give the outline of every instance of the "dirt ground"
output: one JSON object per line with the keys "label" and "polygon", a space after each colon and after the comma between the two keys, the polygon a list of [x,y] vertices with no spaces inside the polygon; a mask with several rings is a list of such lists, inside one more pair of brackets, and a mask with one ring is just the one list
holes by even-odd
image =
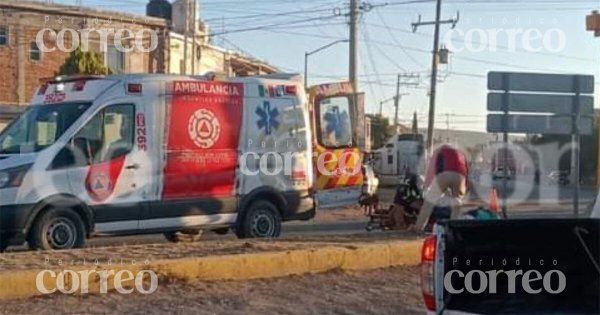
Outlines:
{"label": "dirt ground", "polygon": [[324,210],[317,211],[317,212],[313,221],[320,223],[327,222],[350,221],[354,221],[367,220],[362,207],[357,205],[353,206],[350,206]]}
{"label": "dirt ground", "polygon": [[246,314],[288,314],[292,315],[309,314],[423,314],[417,265],[353,273],[335,272],[323,274],[296,276],[284,278],[234,282],[203,282],[159,284],[157,291],[149,295],[134,293],[127,295],[121,295],[113,292],[103,295],[72,296],[64,295],[54,295],[23,300],[3,301],[0,307],[0,314],[143,314],[147,315],[160,314],[225,314],[229,315]]}
{"label": "dirt ground", "polygon": [[385,233],[370,233],[338,235],[300,235],[290,236],[269,240],[256,239],[252,240],[230,240],[174,244],[170,243],[121,246],[114,246],[58,251],[43,251],[9,252],[0,254],[0,273],[15,271],[13,270],[60,268],[71,266],[94,265],[97,261],[100,266],[112,264],[129,264],[133,261],[140,262],[152,262],[162,259],[170,259],[246,253],[270,251],[282,251],[327,246],[352,246],[362,243],[382,242],[393,240],[414,240],[419,238],[415,235],[403,232],[389,232]]}

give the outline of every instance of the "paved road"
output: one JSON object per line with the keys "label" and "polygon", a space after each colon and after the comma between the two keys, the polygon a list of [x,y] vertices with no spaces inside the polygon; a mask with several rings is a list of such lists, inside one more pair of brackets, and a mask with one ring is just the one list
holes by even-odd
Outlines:
{"label": "paved road", "polygon": [[[365,233],[366,217],[364,220],[342,221],[325,223],[308,221],[309,222],[291,222],[283,225],[282,234],[285,235],[329,235]],[[161,234],[153,234],[151,235],[145,235],[118,237],[106,237],[91,239],[88,245],[93,247],[141,244],[162,243],[167,242]],[[573,216],[571,211],[568,207],[564,209],[555,209],[551,210],[534,208],[518,211],[509,211],[509,218],[519,219],[528,218],[553,218],[555,217],[568,218]],[[221,239],[232,239],[236,237],[231,233],[224,236],[215,234],[211,232],[207,232],[202,239],[206,241]],[[376,230],[369,233],[383,233]]]}
{"label": "paved road", "polygon": [[[282,235],[315,234],[323,235],[332,234],[348,234],[357,233],[365,231],[366,221],[346,221],[326,223],[317,223],[309,221],[307,222],[293,222],[284,224],[282,228]],[[88,245],[93,247],[100,246],[109,246],[133,244],[165,243],[166,241],[162,234],[151,234],[149,235],[144,235],[117,237],[102,237],[91,239]],[[202,240],[234,239],[235,235],[231,232],[226,235],[218,235],[211,232],[207,232],[203,235]]]}
{"label": "paved road", "polygon": [[[284,223],[282,229],[282,235],[324,235],[347,234],[366,233],[365,228],[367,218],[360,220],[347,220],[324,222],[309,221]],[[511,206],[508,212],[509,218],[541,218],[560,217],[567,218],[572,216],[571,206],[568,199],[563,198],[560,205],[555,203],[553,206],[543,206],[534,204],[526,205]],[[166,241],[162,234],[143,235],[94,238],[88,241],[88,247],[98,247],[142,244],[165,243]],[[236,237],[231,232],[226,235],[218,235],[209,231],[202,238],[203,241],[233,239]],[[394,189],[385,188],[380,190],[381,199],[386,202],[393,200]],[[582,216],[586,216],[590,209],[586,209],[586,204],[582,202]],[[10,249],[12,250],[26,250],[25,246],[20,247]],[[383,233],[377,230],[370,233]],[[356,209],[347,211],[358,211]]]}
{"label": "paved road", "polygon": [[[313,221],[284,223],[282,229],[282,235],[297,235],[301,234],[314,235],[328,235],[351,234],[365,232],[366,218],[362,221],[344,221],[325,223],[318,223]],[[144,244],[165,243],[167,242],[162,234],[147,234],[145,235],[119,236],[107,237],[99,237],[88,240],[88,247],[96,247]],[[235,239],[235,235],[231,232],[226,235],[218,235],[212,232],[208,231],[202,236],[202,241]],[[11,251],[24,251],[28,248],[24,245],[19,247],[12,247],[8,249]]]}

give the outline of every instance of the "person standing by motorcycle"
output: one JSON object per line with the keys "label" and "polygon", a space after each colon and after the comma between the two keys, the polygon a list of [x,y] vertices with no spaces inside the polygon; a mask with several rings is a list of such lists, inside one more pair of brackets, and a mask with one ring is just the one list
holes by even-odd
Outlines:
{"label": "person standing by motorcycle", "polygon": [[451,219],[457,219],[460,215],[460,207],[467,190],[468,170],[468,163],[466,155],[456,148],[446,144],[439,147],[432,155],[427,168],[425,182],[426,191],[423,206],[420,212],[416,223],[413,229],[422,231],[427,224],[435,205],[443,195],[450,190],[452,198],[451,205],[452,210],[451,215]]}

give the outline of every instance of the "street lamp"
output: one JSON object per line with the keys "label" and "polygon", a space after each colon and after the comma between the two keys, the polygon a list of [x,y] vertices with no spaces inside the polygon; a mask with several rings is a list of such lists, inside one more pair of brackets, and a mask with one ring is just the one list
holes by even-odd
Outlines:
{"label": "street lamp", "polygon": [[308,57],[311,55],[326,49],[330,47],[339,43],[345,42],[349,42],[349,40],[348,39],[345,39],[341,40],[337,40],[314,50],[309,52],[305,52],[304,73],[304,85],[306,89],[308,86],[308,76],[307,78],[308,72]]}

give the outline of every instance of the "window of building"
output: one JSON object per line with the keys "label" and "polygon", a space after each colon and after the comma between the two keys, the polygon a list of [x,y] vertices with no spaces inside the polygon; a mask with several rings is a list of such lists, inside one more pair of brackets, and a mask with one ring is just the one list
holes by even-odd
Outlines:
{"label": "window of building", "polygon": [[42,60],[41,59],[41,51],[36,41],[30,43],[30,59],[36,61]]}
{"label": "window of building", "polygon": [[0,26],[0,45],[8,45],[9,37],[9,32],[8,27],[4,26]]}
{"label": "window of building", "polygon": [[125,53],[118,50],[115,46],[111,46],[107,48],[106,57],[106,64],[109,69],[114,73],[121,73],[125,72]]}

